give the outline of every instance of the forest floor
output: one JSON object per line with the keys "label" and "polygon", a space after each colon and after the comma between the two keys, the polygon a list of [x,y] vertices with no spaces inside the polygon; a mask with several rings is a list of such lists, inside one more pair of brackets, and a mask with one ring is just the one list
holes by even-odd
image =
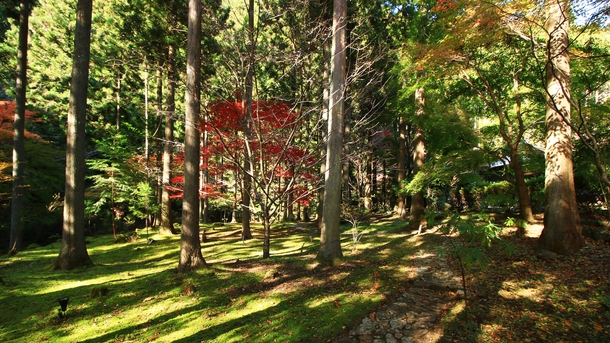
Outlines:
{"label": "forest floor", "polygon": [[[574,255],[569,256],[541,255],[536,253],[536,244],[542,230],[542,215],[538,215],[536,223],[529,225],[524,235],[514,228],[505,228],[502,236],[503,244],[497,244],[486,250],[487,263],[466,270],[468,297],[468,318],[465,311],[450,313],[442,319],[439,325],[444,332],[440,341],[445,342],[610,342],[610,243],[586,238],[586,246]],[[456,273],[460,274],[458,260],[450,257],[450,262]],[[504,218],[500,216],[495,219],[500,226]],[[457,307],[463,309],[463,300]],[[606,226],[596,230],[609,230]]]}
{"label": "forest floor", "polygon": [[[426,268],[425,282],[416,272],[410,280],[410,287],[366,316],[336,343],[368,343],[471,342],[610,342],[610,243],[586,238],[587,246],[572,256],[536,255],[535,244],[543,228],[542,217],[538,215],[536,223],[530,224],[524,234],[520,234],[517,229],[505,227],[501,236],[503,243],[485,250],[486,263],[467,268],[465,273],[467,285],[468,307],[466,312],[461,280],[459,260],[452,255],[440,256],[434,246],[447,248],[447,237],[433,228],[429,231],[427,240],[438,241],[411,257],[419,269]],[[495,220],[499,226],[504,220],[505,216],[496,216]],[[447,266],[454,271],[447,278]],[[423,254],[434,258],[419,258]]]}
{"label": "forest floor", "polygon": [[[354,244],[347,225],[341,238],[345,260],[332,268],[315,263],[318,241],[314,223],[283,223],[273,227],[272,259],[261,259],[261,228],[254,226],[255,240],[241,242],[235,225],[206,225],[207,242],[201,246],[209,268],[186,274],[175,274],[179,250],[179,236],[166,237],[149,233],[156,242],[148,244],[148,232],[139,229],[140,238],[114,243],[112,236],[88,237],[88,251],[96,266],[67,272],[49,270],[59,250],[58,243],[43,247],[32,247],[14,257],[0,257],[0,342],[223,342],[346,342],[356,337],[358,343],[429,342],[610,342],[610,243],[588,239],[585,248],[571,256],[538,257],[534,248],[542,224],[531,225],[524,236],[512,228],[504,228],[501,243],[484,250],[487,262],[466,269],[468,304],[466,311],[457,259],[437,248],[447,246],[447,237],[433,228],[422,233],[404,231],[405,223],[386,216],[372,218],[359,244]],[[391,327],[412,330],[403,334],[354,335],[355,331],[384,320]],[[422,285],[422,271],[430,275],[452,271],[453,281],[447,290]],[[70,296],[66,319],[57,320],[57,297]],[[407,306],[408,319],[389,321],[393,310]],[[499,216],[495,219],[499,226],[505,220]],[[422,320],[427,307],[429,316]]]}

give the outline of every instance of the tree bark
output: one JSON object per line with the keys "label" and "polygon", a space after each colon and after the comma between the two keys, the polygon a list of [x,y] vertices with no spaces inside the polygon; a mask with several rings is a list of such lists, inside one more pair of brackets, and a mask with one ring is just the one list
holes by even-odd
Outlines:
{"label": "tree bark", "polygon": [[[399,125],[398,129],[399,133],[398,142],[398,162],[397,181],[400,188],[406,177],[407,146],[406,145],[406,123],[404,117],[402,114],[399,120]],[[406,218],[406,198],[404,194],[397,194],[397,203],[395,209],[395,213],[402,219]]]}
{"label": "tree bark", "polygon": [[251,175],[252,170],[250,149],[249,145],[252,139],[253,91],[254,67],[255,60],[254,51],[254,0],[249,0],[248,9],[248,56],[246,80],[245,89],[246,87],[246,111],[243,125],[244,127],[244,139],[246,140],[244,150],[244,167],[243,176],[242,199],[242,232],[241,236],[242,240],[250,239],[253,237],[251,231],[250,223],[251,219],[251,211],[250,213],[252,182]]}
{"label": "tree bark", "polygon": [[[420,171],[424,164],[425,156],[425,144],[423,130],[418,126],[416,126],[413,141],[413,174],[414,176]],[[419,191],[412,195],[411,201],[409,225],[410,230],[418,229],[424,217],[425,211],[424,209],[425,205],[423,191]],[[418,88],[415,93],[416,111],[415,115],[419,117],[423,116],[425,100],[423,88]]]}
{"label": "tree bark", "polygon": [[568,2],[564,0],[549,0],[548,5],[549,16],[546,23],[546,29],[549,35],[547,46],[546,84],[547,92],[546,129],[547,127],[545,159],[546,168],[545,173],[545,185],[546,201],[544,221],[544,228],[538,242],[538,248],[551,251],[560,254],[572,254],[579,250],[585,243],[580,230],[580,220],[575,193],[573,169],[571,136],[572,132],[569,125],[571,110],[569,99],[570,95],[569,35],[569,15]]}
{"label": "tree bark", "polygon": [[171,184],[171,180],[172,174],[171,167],[173,155],[174,136],[175,106],[176,71],[176,53],[174,45],[170,44],[168,48],[167,90],[166,100],[165,123],[165,132],[163,155],[162,184],[161,222],[160,233],[168,235],[176,234],[173,223],[174,223],[173,217],[172,204],[168,188]]}
{"label": "tree bark", "polygon": [[343,257],[341,249],[340,239],[341,187],[342,180],[341,173],[342,132],[344,112],[344,102],[346,71],[346,48],[347,0],[333,0],[333,29],[331,75],[332,79],[330,93],[327,148],[323,216],[321,231],[320,246],[317,258],[325,263],[331,263]]}
{"label": "tree bark", "polygon": [[263,226],[264,230],[263,237],[263,258],[269,258],[270,256],[270,225],[271,225],[269,209],[267,204],[265,204],[263,210]]}
{"label": "tree bark", "polygon": [[373,189],[372,180],[372,176],[373,172],[372,167],[373,164],[372,159],[373,159],[372,155],[372,147],[369,147],[369,150],[365,153],[365,157],[364,161],[366,174],[365,172],[363,195],[363,206],[365,210],[370,211],[372,208],[372,187]]}
{"label": "tree bark", "polygon": [[24,192],[25,146],[25,139],[24,135],[25,125],[26,91],[27,85],[27,64],[28,42],[29,0],[21,0],[20,4],[19,23],[19,38],[18,57],[16,84],[16,106],[14,118],[14,125],[13,168],[12,174],[13,178],[11,204],[11,226],[9,248],[9,254],[13,254],[23,249],[23,230]]}
{"label": "tree bark", "polygon": [[[330,43],[326,42],[323,45],[323,88],[321,112],[321,118],[322,124],[328,125],[330,94],[330,82],[329,84],[331,58],[330,53]],[[320,130],[319,139],[320,137],[320,151],[322,158],[321,160],[320,171],[323,176],[326,172],[326,160],[325,158],[327,146],[327,130]],[[317,226],[320,231],[323,225],[324,191],[324,186],[322,185],[318,191],[318,205],[316,209],[317,219]]]}
{"label": "tree bark", "polygon": [[519,201],[520,210],[521,218],[527,222],[530,223],[534,222],[533,211],[532,213],[531,202],[529,192],[527,186],[525,182],[525,175],[518,151],[518,146],[513,145],[509,145],[511,159],[510,163],[515,174],[515,180]]}
{"label": "tree bark", "polygon": [[77,17],[76,21],[70,97],[68,114],[67,133],[66,161],[65,178],[66,177],[61,250],[53,268],[65,270],[83,266],[89,266],[93,264],[87,252],[84,229],[85,225],[84,201],[85,181],[85,170],[86,166],[85,157],[86,142],[85,137],[86,126],[87,96],[90,53],[90,41],[92,10],[92,0],[79,0],[77,4]]}
{"label": "tree bark", "polygon": [[202,255],[199,237],[199,182],[200,148],[200,135],[198,127],[200,111],[201,49],[201,22],[202,4],[201,0],[189,0],[187,46],[186,98],[184,164],[184,188],[183,201],[180,258],[178,268],[179,273],[206,266],[206,263]]}

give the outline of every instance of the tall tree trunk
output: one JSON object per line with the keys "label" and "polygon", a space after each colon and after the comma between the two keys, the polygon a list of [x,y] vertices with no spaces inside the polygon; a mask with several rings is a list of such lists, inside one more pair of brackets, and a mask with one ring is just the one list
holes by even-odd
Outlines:
{"label": "tall tree trunk", "polygon": [[174,223],[172,207],[172,202],[168,188],[171,184],[172,173],[171,168],[173,154],[174,138],[175,105],[176,75],[176,53],[174,44],[170,44],[168,48],[167,90],[166,99],[165,122],[165,134],[163,154],[162,185],[161,222],[160,233],[168,235],[176,234],[174,227]]}
{"label": "tall tree trunk", "polygon": [[251,178],[252,173],[250,143],[252,139],[253,93],[254,65],[255,61],[254,50],[255,43],[254,38],[254,0],[249,0],[248,9],[248,56],[246,80],[245,89],[246,87],[246,111],[244,121],[245,144],[244,151],[244,168],[243,177],[242,200],[242,232],[241,236],[242,240],[251,239],[252,235],[250,226],[251,216],[250,208],[251,202],[252,179]]}
{"label": "tall tree trunk", "polygon": [[204,267],[206,263],[202,255],[199,237],[199,182],[200,148],[200,136],[198,127],[200,111],[201,49],[201,22],[202,4],[201,0],[189,0],[188,13],[187,54],[185,131],[184,162],[184,188],[183,201],[180,258],[178,268],[179,272],[185,272],[195,268]]}
{"label": "tall tree trunk", "polygon": [[569,34],[569,10],[567,0],[549,0],[547,4],[549,13],[546,25],[546,29],[549,35],[547,46],[546,84],[547,92],[546,129],[547,129],[545,159],[546,163],[545,178],[545,187],[546,201],[544,221],[544,228],[538,242],[538,248],[561,254],[572,254],[579,250],[584,244],[584,240],[581,234],[578,209],[575,193],[573,169],[571,136],[572,132],[569,124],[571,112],[569,99],[570,95]]}
{"label": "tall tree trunk", "polygon": [[351,192],[350,194],[350,184],[350,144],[351,124],[350,111],[346,111],[346,115],[343,122],[344,123],[343,134],[343,156],[344,156],[342,168],[342,200],[347,203],[350,201]]}
{"label": "tall tree trunk", "polygon": [[[328,124],[330,93],[330,85],[329,81],[330,75],[331,60],[330,51],[331,47],[327,40],[323,45],[323,88],[321,112],[320,115],[323,127]],[[327,146],[327,130],[320,130],[319,136],[320,146],[320,153],[322,157],[320,169],[322,175],[326,174],[326,158],[325,158]],[[324,186],[321,186],[318,191],[318,205],[316,210],[317,218],[317,226],[320,231],[323,224]]]}
{"label": "tall tree trunk", "polygon": [[534,219],[531,206],[531,202],[527,186],[525,182],[525,175],[518,151],[518,147],[513,144],[509,145],[510,155],[511,160],[510,163],[514,173],[515,173],[515,180],[519,201],[520,210],[521,218],[527,222],[532,223]]}
{"label": "tall tree trunk", "polygon": [[231,219],[231,223],[237,223],[237,202],[238,182],[238,172],[234,170],[234,178],[233,199],[232,210]]}
{"label": "tall tree trunk", "polygon": [[27,80],[28,27],[29,11],[29,0],[21,0],[20,4],[19,25],[19,39],[17,72],[16,83],[16,106],[14,120],[13,172],[12,173],[13,178],[11,204],[11,226],[9,248],[9,254],[13,254],[23,249],[23,235],[24,185],[25,154],[24,141],[26,96]]}
{"label": "tall tree trunk", "polygon": [[[398,142],[398,164],[397,179],[398,185],[400,188],[402,184],[406,177],[406,165],[407,157],[406,134],[406,123],[404,118],[405,117],[401,115],[399,119],[399,125],[398,129],[399,133]],[[407,211],[406,210],[406,196],[403,194],[397,194],[397,202],[395,212],[401,219],[405,219]]]}
{"label": "tall tree trunk", "polygon": [[[420,171],[424,164],[425,156],[425,144],[423,130],[417,126],[415,130],[415,133],[413,141],[413,175],[416,175]],[[418,229],[424,217],[424,198],[423,191],[419,191],[412,195],[410,212],[409,227],[412,230]],[[425,100],[423,88],[418,88],[415,93],[416,111],[415,115],[419,117],[423,116]]]}
{"label": "tall tree trunk", "polygon": [[86,165],[85,156],[86,142],[85,138],[86,126],[87,98],[88,81],[90,54],[90,41],[92,10],[92,0],[78,0],[77,6],[72,73],[67,128],[66,164],[65,175],[65,192],[61,250],[53,268],[65,270],[83,266],[88,266],[93,264],[88,254],[85,242],[85,215],[84,211],[85,171]]}
{"label": "tall tree trunk", "polygon": [[[209,175],[208,164],[209,156],[206,154],[203,158],[203,166],[200,170],[200,174],[201,180],[200,185],[200,189],[202,189],[208,184],[209,180]],[[202,218],[202,223],[208,223],[210,219],[209,218],[209,203],[207,195],[205,197],[200,199],[200,211]],[[202,143],[204,151],[207,151],[208,139],[207,132],[204,131],[201,135]],[[207,115],[203,113],[203,119],[205,123],[207,120]]]}
{"label": "tall tree trunk", "polygon": [[[163,162],[163,138],[161,129],[164,116],[162,115],[163,111],[163,73],[162,60],[158,61],[156,74],[157,82],[156,108],[157,118],[156,129],[153,135],[155,140],[155,149],[156,153],[155,160],[156,189],[155,192],[156,204],[161,205],[162,203],[162,195],[163,183],[162,178]],[[154,216],[153,227],[160,227],[161,223],[161,206],[160,206]],[[161,170],[161,173],[157,172]]]}
{"label": "tall tree trunk", "polygon": [[370,211],[372,208],[372,189],[373,187],[372,182],[372,178],[371,176],[373,172],[372,167],[372,150],[371,152],[372,147],[370,147],[369,151],[366,152],[364,161],[365,167],[364,187],[363,192],[363,205],[365,210]]}
{"label": "tall tree trunk", "polygon": [[327,263],[333,263],[334,259],[343,258],[340,242],[341,185],[342,181],[341,174],[341,155],[343,138],[342,131],[344,112],[344,101],[346,74],[346,48],[347,0],[333,0],[333,35],[331,57],[332,55],[331,71],[332,79],[330,93],[327,148],[323,216],[321,231],[320,248],[317,258]]}

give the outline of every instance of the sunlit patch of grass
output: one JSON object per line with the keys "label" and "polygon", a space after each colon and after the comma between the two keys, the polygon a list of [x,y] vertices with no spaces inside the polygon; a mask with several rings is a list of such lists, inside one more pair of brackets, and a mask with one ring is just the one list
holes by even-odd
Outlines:
{"label": "sunlit patch of grass", "polygon": [[[288,225],[274,227],[271,243],[272,259],[262,260],[261,226],[253,225],[256,239],[243,242],[233,232],[239,229],[239,224],[210,226],[205,229],[211,241],[202,244],[202,252],[210,267],[185,274],[175,274],[179,252],[179,236],[158,236],[154,230],[138,230],[140,238],[131,243],[115,243],[112,236],[87,237],[87,249],[96,266],[69,271],[54,271],[50,269],[59,251],[59,242],[25,251],[11,258],[0,256],[0,275],[4,283],[0,299],[4,302],[0,314],[0,341],[5,342],[138,342],[195,342],[292,341],[325,342],[368,313],[387,297],[383,292],[393,292],[404,286],[408,271],[406,265],[393,269],[387,264],[407,261],[413,250],[412,244],[399,235],[389,231],[398,230],[398,226],[388,222],[379,225],[375,222],[368,230],[357,254],[351,254],[351,236],[342,240],[345,258],[335,269],[326,269],[315,261],[315,254],[319,246],[319,238],[304,230],[294,230]],[[57,320],[58,297],[70,297],[66,321]],[[107,295],[97,295],[96,288],[107,287]],[[194,286],[195,292],[186,294],[187,285]],[[270,270],[277,271],[278,277],[268,274]],[[155,240],[148,245],[148,238]]]}

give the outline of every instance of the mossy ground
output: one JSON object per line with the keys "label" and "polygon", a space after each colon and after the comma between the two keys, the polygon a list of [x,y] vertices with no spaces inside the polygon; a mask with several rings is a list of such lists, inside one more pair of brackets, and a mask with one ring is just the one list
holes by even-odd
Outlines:
{"label": "mossy ground", "polygon": [[[351,234],[342,235],[345,258],[336,268],[317,265],[315,257],[318,247],[318,238],[313,224],[283,225],[274,227],[270,259],[262,259],[262,228],[253,226],[255,239],[242,242],[236,232],[240,227],[229,225],[205,225],[208,240],[201,249],[209,267],[185,274],[175,273],[179,251],[179,235],[170,237],[158,235],[151,229],[147,238],[145,230],[138,231],[140,238],[130,243],[115,243],[112,236],[87,237],[88,251],[96,266],[69,271],[53,271],[50,267],[59,253],[59,242],[43,247],[33,247],[13,257],[0,259],[0,275],[2,279],[0,322],[0,342],[149,342],[241,342],[245,340],[261,342],[324,342],[341,334],[346,328],[366,315],[388,296],[406,287],[408,269],[399,266],[407,261],[414,248],[399,231],[405,226],[403,222],[379,221],[369,229],[358,245],[356,251],[352,252]],[[58,320],[59,297],[70,297],[65,320]],[[153,244],[148,245],[148,238],[155,239]]]}

